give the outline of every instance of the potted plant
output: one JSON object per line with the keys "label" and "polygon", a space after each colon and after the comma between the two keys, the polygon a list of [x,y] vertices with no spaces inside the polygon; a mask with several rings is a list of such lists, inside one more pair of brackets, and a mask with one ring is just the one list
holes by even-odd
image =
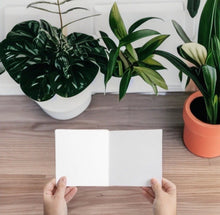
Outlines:
{"label": "potted plant", "polygon": [[[7,72],[20,86],[23,92],[32,99],[37,102],[44,111],[54,118],[63,120],[72,118],[78,115],[87,108],[91,100],[91,84],[95,78],[99,70],[105,73],[107,58],[104,47],[99,45],[99,41],[92,36],[81,33],[72,33],[66,36],[64,32],[65,27],[75,22],[92,16],[84,17],[63,25],[62,15],[75,10],[87,10],[86,8],[78,7],[73,7],[65,11],[61,11],[61,6],[73,0],[65,0],[61,2],[57,0],[57,2],[40,1],[29,4],[28,7],[34,8],[57,14],[60,19],[60,28],[55,27],[44,20],[37,21],[33,20],[28,21],[17,24],[7,35],[7,36],[0,44],[0,59]],[[49,10],[40,6],[44,4],[57,5],[58,11]]]}
{"label": "potted plant", "polygon": [[[155,93],[159,92],[158,91],[157,86],[158,86],[164,89],[168,89],[164,79],[157,71],[158,70],[166,69],[163,65],[154,59],[155,54],[155,50],[167,39],[169,35],[163,35],[156,31],[151,29],[143,29],[137,30],[137,28],[147,21],[159,18],[153,17],[149,17],[143,18],[133,23],[127,31],[117,5],[118,4],[114,3],[111,9],[109,17],[109,24],[112,31],[118,41],[117,45],[105,32],[100,32],[102,38],[107,48],[108,60],[107,69],[104,80],[105,87],[112,76],[120,78],[120,82],[119,97],[120,100],[124,97],[128,88],[131,78],[135,76],[139,76],[148,84],[152,87]],[[145,43],[143,46],[135,48],[133,47],[132,43],[140,39],[156,35],[157,35]]]}
{"label": "potted plant", "polygon": [[198,43],[191,42],[189,38],[181,27],[176,23],[174,23],[177,31],[185,43],[178,47],[178,54],[185,60],[190,62],[194,65],[190,68],[184,61],[169,53],[162,51],[156,51],[156,53],[166,58],[182,72],[186,74],[189,78],[193,80],[200,92],[193,93],[186,101],[183,108],[184,130],[183,137],[186,147],[195,154],[204,157],[213,157],[220,156],[220,79],[220,0],[207,0],[202,12],[199,25],[198,38]]}

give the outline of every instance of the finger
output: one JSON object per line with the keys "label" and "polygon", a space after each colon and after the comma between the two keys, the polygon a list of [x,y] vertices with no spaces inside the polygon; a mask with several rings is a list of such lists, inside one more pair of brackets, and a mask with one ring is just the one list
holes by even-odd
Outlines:
{"label": "finger", "polygon": [[65,196],[66,186],[66,177],[61,177],[58,182],[57,185],[57,189],[55,195],[58,196],[64,197]]}
{"label": "finger", "polygon": [[44,192],[43,190],[44,195],[53,195],[53,191],[56,186],[56,181],[54,177],[53,180],[52,178],[49,182],[48,181],[44,187]]}
{"label": "finger", "polygon": [[151,183],[152,189],[156,197],[160,195],[162,191],[162,188],[160,183],[155,179],[151,179]]}
{"label": "finger", "polygon": [[173,194],[171,193],[175,194],[176,192],[176,185],[167,179],[165,178],[163,178],[162,181],[162,186],[167,193],[170,193]]}
{"label": "finger", "polygon": [[77,191],[77,187],[71,187],[70,191],[65,195],[65,199],[67,203],[71,200],[72,200],[72,198],[76,195]]}
{"label": "finger", "polygon": [[144,191],[142,193],[148,201],[152,204],[153,204],[155,198],[154,198],[148,193]]}
{"label": "finger", "polygon": [[65,194],[65,195],[69,193],[72,188],[73,187],[66,187]]}
{"label": "finger", "polygon": [[143,187],[142,189],[149,194],[154,198],[155,198],[155,196],[154,192],[151,187]]}

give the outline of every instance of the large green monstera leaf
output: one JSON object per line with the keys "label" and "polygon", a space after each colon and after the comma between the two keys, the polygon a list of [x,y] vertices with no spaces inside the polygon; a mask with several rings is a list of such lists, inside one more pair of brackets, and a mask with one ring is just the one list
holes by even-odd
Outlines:
{"label": "large green monstera leaf", "polygon": [[6,70],[15,81],[20,84],[21,88],[26,95],[37,101],[45,101],[51,98],[56,94],[65,97],[71,97],[81,92],[93,81],[97,74],[99,67],[104,73],[106,69],[107,59],[104,48],[99,45],[98,41],[91,36],[80,33],[73,33],[66,37],[62,34],[60,29],[52,26],[44,20],[38,21],[26,21],[15,26],[8,34],[5,40],[0,43],[0,59]]}

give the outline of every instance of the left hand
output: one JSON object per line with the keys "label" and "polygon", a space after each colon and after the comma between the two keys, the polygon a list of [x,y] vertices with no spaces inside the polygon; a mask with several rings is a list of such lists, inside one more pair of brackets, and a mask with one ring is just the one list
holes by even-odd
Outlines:
{"label": "left hand", "polygon": [[67,215],[67,203],[74,197],[77,192],[77,187],[66,187],[66,177],[61,177],[56,186],[56,182],[55,178],[50,181],[45,185],[43,194],[44,206],[44,215]]}

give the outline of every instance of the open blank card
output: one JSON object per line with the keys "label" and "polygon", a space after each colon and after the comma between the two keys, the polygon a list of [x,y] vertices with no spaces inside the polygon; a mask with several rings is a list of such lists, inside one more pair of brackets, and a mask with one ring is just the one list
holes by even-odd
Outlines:
{"label": "open blank card", "polygon": [[150,186],[150,178],[155,178],[160,182],[162,178],[162,130],[129,130],[119,131],[97,130],[67,130],[59,129],[55,131],[56,147],[56,177],[57,181],[61,176],[67,176],[67,185],[70,186]]}

